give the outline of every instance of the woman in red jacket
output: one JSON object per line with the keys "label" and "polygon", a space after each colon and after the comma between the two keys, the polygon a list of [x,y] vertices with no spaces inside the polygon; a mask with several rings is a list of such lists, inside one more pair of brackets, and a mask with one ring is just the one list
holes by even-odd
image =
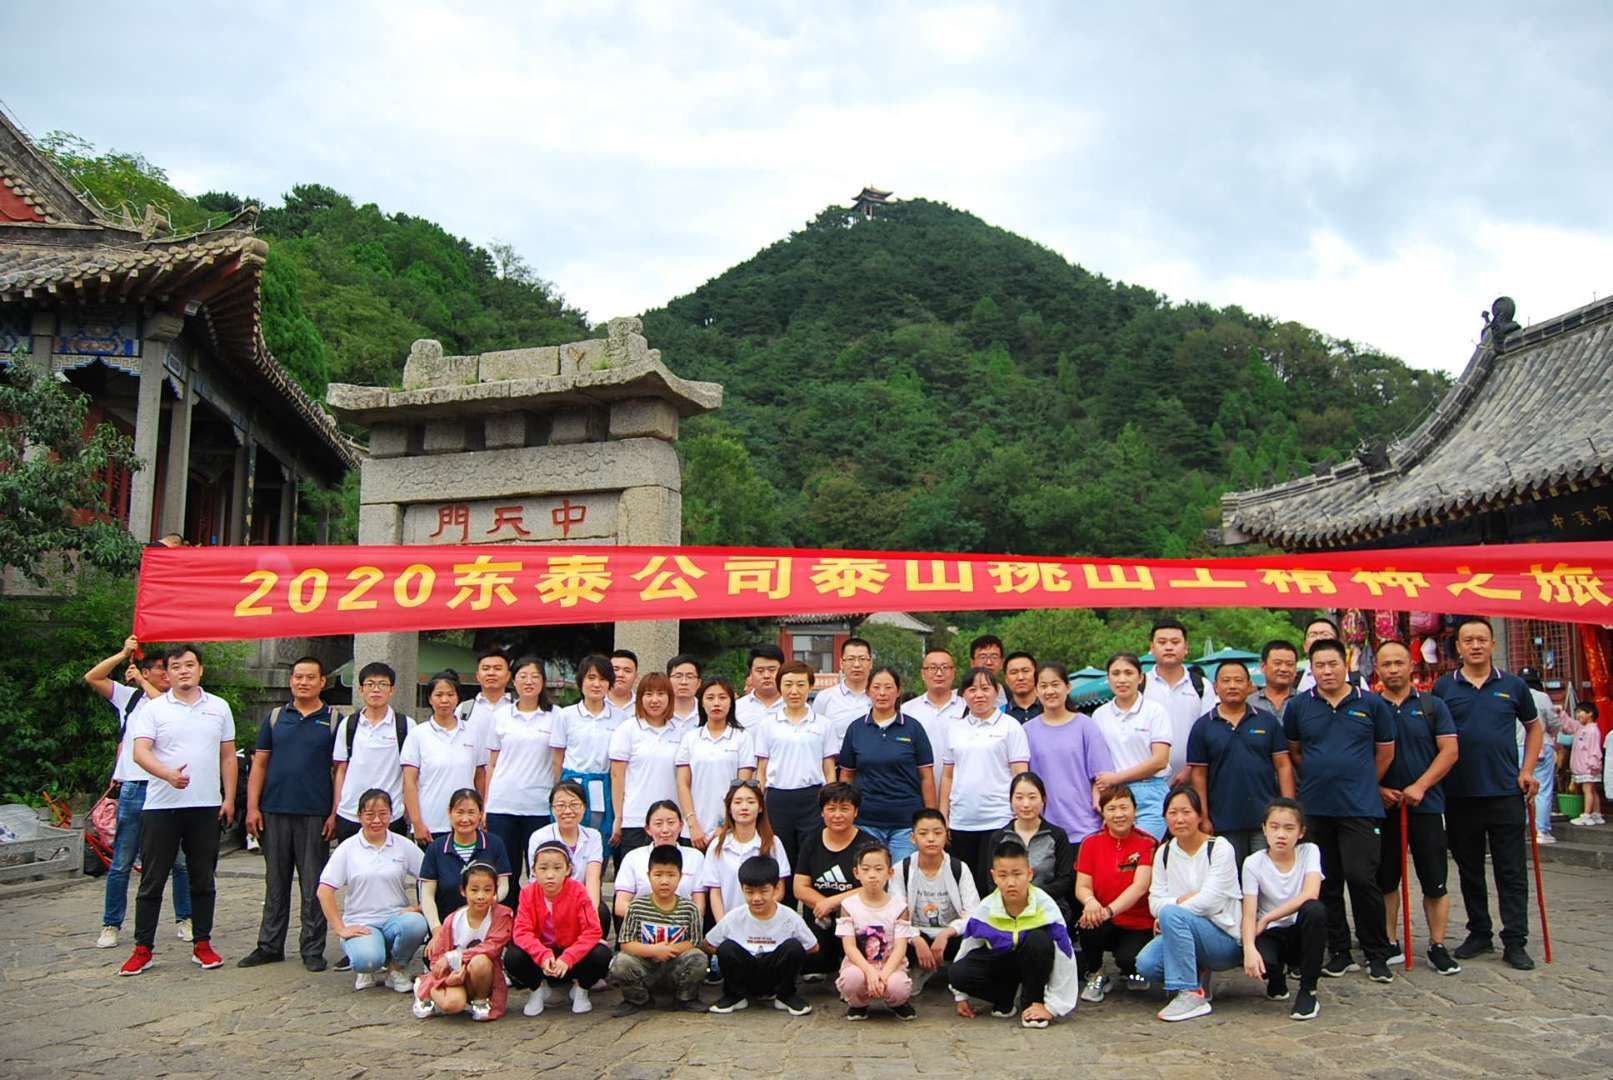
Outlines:
{"label": "woman in red jacket", "polygon": [[603,942],[598,912],[585,887],[571,876],[571,853],[563,842],[552,840],[540,844],[533,855],[530,883],[522,890],[511,943],[504,951],[504,968],[512,985],[533,991],[522,1012],[528,1016],[538,1016],[544,1008],[544,983],[554,987],[569,986],[573,1013],[587,1013],[592,1007],[587,988],[607,976],[612,953]]}
{"label": "woman in red jacket", "polygon": [[468,1011],[474,1021],[492,1021],[504,1015],[507,998],[507,984],[500,957],[512,939],[513,919],[508,908],[496,902],[499,872],[488,862],[471,862],[461,873],[460,890],[466,902],[442,921],[427,948],[425,973],[415,980],[414,1016],[422,1019]]}

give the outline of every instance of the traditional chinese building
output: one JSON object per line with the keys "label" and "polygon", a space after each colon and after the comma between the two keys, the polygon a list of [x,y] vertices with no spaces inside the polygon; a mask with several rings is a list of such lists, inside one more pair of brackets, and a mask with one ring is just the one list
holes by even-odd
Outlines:
{"label": "traditional chinese building", "polygon": [[784,617],[778,621],[778,646],[787,658],[808,663],[816,673],[814,689],[823,689],[838,682],[840,649],[847,639],[854,636],[857,627],[866,624],[888,626],[913,635],[915,650],[922,650],[925,640],[936,628],[905,612],[882,612],[869,615],[800,615]]}
{"label": "traditional chinese building", "polygon": [[890,205],[892,192],[871,187],[864,187],[854,198],[853,211],[866,219],[873,218],[877,208]]}
{"label": "traditional chinese building", "polygon": [[306,479],[322,487],[336,486],[357,458],[331,418],[314,404],[271,355],[262,335],[259,281],[268,246],[253,233],[257,210],[249,208],[209,230],[185,236],[169,235],[165,218],[150,208],[141,224],[111,216],[57,171],[10,119],[0,111],[0,364],[19,351],[25,360],[90,397],[89,424],[109,423],[130,437],[144,468],[105,477],[110,509],[141,542],[174,532],[197,544],[295,543],[299,485]]}
{"label": "traditional chinese building", "polygon": [[[1613,350],[1613,299],[1602,300],[1525,328],[1514,321],[1514,302],[1503,296],[1492,305],[1481,341],[1457,383],[1413,432],[1387,445],[1364,447],[1352,460],[1297,480],[1222,497],[1223,543],[1260,543],[1294,552],[1419,546],[1613,540]],[[1606,682],[1610,635],[1605,627],[1530,620],[1499,620],[1503,665],[1537,667],[1555,698],[1606,699],[1613,690]],[[1579,606],[1602,609],[1613,623],[1612,586],[1568,572],[1539,581]]]}

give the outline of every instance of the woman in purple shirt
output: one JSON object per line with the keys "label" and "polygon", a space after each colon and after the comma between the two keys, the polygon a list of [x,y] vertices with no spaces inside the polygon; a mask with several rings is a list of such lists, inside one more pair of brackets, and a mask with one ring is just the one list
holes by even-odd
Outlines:
{"label": "woman in purple shirt", "polygon": [[1048,792],[1044,818],[1065,830],[1074,845],[1098,830],[1103,823],[1096,806],[1095,777],[1114,768],[1107,741],[1090,716],[1067,709],[1070,686],[1065,666],[1049,661],[1037,667],[1036,690],[1044,711],[1025,724],[1025,731],[1030,747],[1030,770],[1043,778]]}

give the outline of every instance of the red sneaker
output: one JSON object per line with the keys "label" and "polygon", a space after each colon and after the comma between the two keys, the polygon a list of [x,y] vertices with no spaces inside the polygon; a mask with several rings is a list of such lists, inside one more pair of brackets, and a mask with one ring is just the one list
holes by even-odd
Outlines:
{"label": "red sneaker", "polygon": [[195,943],[193,950],[192,961],[197,964],[205,970],[217,969],[223,965],[223,958],[211,947],[210,942],[204,940]]}
{"label": "red sneaker", "polygon": [[132,976],[140,974],[151,966],[153,962],[153,956],[152,949],[143,945],[137,945],[129,958],[121,967],[117,974],[121,976]]}

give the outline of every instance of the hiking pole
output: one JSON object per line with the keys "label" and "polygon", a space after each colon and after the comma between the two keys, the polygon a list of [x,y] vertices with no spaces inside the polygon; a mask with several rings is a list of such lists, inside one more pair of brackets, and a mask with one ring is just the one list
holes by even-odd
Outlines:
{"label": "hiking pole", "polygon": [[1537,899],[1538,903],[1545,960],[1548,964],[1552,962],[1552,954],[1547,917],[1547,911],[1543,885],[1534,800],[1525,795],[1528,814],[1529,840],[1532,855]]}
{"label": "hiking pole", "polygon": [[1408,808],[1403,796],[1399,804],[1400,817],[1400,848],[1401,878],[1400,889],[1403,927],[1403,950],[1405,970],[1411,971],[1413,949],[1411,935],[1412,920],[1410,910],[1410,900],[1408,862],[1409,839],[1408,826]]}

